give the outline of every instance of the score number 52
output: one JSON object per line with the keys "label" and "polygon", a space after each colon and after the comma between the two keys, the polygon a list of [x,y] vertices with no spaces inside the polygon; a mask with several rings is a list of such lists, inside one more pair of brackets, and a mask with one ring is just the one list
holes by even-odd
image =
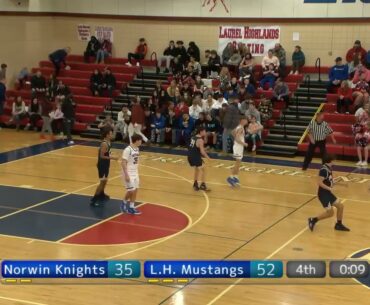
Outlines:
{"label": "score number 52", "polygon": [[281,278],[283,275],[283,263],[280,261],[251,261],[251,272],[250,277],[253,278]]}

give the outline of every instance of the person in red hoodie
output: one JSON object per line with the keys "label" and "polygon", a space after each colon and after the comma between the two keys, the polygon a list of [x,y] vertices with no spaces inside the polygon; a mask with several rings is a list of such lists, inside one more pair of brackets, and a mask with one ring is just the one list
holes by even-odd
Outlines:
{"label": "person in red hoodie", "polygon": [[181,96],[179,103],[176,105],[174,110],[176,117],[182,116],[183,113],[189,113],[189,108],[187,104],[186,103],[185,99],[182,97]]}
{"label": "person in red hoodie", "polygon": [[361,42],[360,40],[356,40],[354,44],[353,48],[349,49],[346,55],[346,61],[349,63],[353,61],[356,54],[357,55],[358,55],[360,59],[360,61],[364,64],[366,63],[366,59],[367,51],[361,46]]}
{"label": "person in red hoodie", "polygon": [[132,59],[134,59],[137,61],[136,65],[139,66],[140,66],[140,61],[144,59],[146,56],[148,49],[145,38],[140,38],[139,43],[139,44],[136,48],[135,53],[128,53],[128,62],[125,64],[128,66],[132,66]]}
{"label": "person in red hoodie", "polygon": [[337,110],[337,113],[343,113],[343,107],[346,114],[349,114],[349,106],[351,105],[352,101],[352,94],[353,94],[352,90],[349,85],[348,81],[344,81],[341,83],[341,87],[338,90]]}
{"label": "person in red hoodie", "polygon": [[131,145],[132,139],[131,141],[133,134],[137,134],[142,136],[144,142],[148,142],[148,138],[142,133],[142,130],[144,130],[145,122],[145,115],[144,110],[140,102],[140,99],[135,99],[132,106],[131,113],[131,121],[128,127],[129,139]]}

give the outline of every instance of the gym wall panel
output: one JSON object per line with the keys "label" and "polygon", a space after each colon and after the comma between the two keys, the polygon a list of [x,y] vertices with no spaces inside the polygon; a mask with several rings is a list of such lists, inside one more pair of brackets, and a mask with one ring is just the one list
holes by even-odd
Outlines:
{"label": "gym wall panel", "polygon": [[314,16],[317,18],[323,18],[327,16],[328,10],[328,4],[321,4],[319,5],[315,4],[311,4],[305,3],[301,0],[295,0],[294,3],[294,9],[293,7],[294,12],[294,16],[298,18],[303,18],[309,16]]}
{"label": "gym wall panel", "polygon": [[345,3],[345,4],[338,2],[339,3],[328,4],[328,12],[327,17],[334,17],[334,18],[338,16],[351,17],[364,17],[363,10],[364,10],[364,6],[369,6],[370,4],[366,5],[360,2],[356,3]]}
{"label": "gym wall panel", "polygon": [[121,15],[145,15],[145,0],[133,0],[135,1],[129,0],[118,0],[118,14]]}
{"label": "gym wall panel", "polygon": [[118,0],[103,0],[105,1],[97,0],[93,0],[92,3],[92,10],[94,14],[116,14],[118,11],[119,5]]}
{"label": "gym wall panel", "polygon": [[279,0],[278,3],[274,0],[263,0],[261,1],[260,1],[262,6],[261,13],[262,16],[267,18],[269,17],[273,17],[280,18],[289,17],[294,15],[294,2],[291,1],[293,0]]}
{"label": "gym wall panel", "polygon": [[[261,6],[262,1],[248,1],[248,2],[244,0],[233,0],[231,3],[231,8],[230,8],[233,13],[233,17],[238,17],[253,16],[261,16],[262,14],[262,4]],[[237,9],[240,8],[243,7],[242,9]]]}
{"label": "gym wall panel", "polygon": [[173,0],[173,8],[174,16],[187,17],[187,16],[194,17],[199,17],[201,16],[201,12],[203,8],[199,5],[200,0],[185,0],[187,1],[179,0]]}

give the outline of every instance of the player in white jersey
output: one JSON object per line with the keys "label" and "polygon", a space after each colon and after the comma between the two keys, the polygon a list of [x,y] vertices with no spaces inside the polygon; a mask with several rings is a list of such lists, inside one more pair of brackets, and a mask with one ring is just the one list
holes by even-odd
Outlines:
{"label": "player in white jersey", "polygon": [[245,141],[245,127],[248,123],[248,119],[244,116],[240,117],[240,122],[238,126],[233,130],[232,134],[234,138],[233,152],[233,156],[235,160],[235,164],[233,168],[231,170],[231,175],[227,178],[227,182],[233,187],[239,185],[240,182],[238,177],[240,165],[243,158],[244,152],[244,148],[248,148],[248,144]]}
{"label": "player in white jersey", "polygon": [[139,186],[139,175],[138,171],[139,155],[139,148],[142,143],[142,139],[141,135],[136,134],[132,136],[132,144],[125,148],[123,152],[122,159],[122,177],[127,191],[123,201],[121,204],[121,209],[122,213],[126,213],[140,216],[141,212],[135,208],[135,203]]}

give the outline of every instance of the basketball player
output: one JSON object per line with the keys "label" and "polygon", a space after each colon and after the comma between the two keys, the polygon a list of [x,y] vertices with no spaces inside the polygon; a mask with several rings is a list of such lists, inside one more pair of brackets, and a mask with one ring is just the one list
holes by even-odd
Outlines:
{"label": "basketball player", "polygon": [[100,146],[98,154],[98,160],[97,165],[100,182],[96,189],[94,196],[91,199],[90,204],[93,206],[98,206],[97,201],[100,199],[109,201],[110,197],[104,193],[105,187],[107,183],[108,179],[109,172],[110,166],[110,160],[118,160],[118,158],[110,155],[111,145],[111,140],[113,135],[113,131],[110,127],[106,127],[102,129],[102,135],[103,139]]}
{"label": "basketball player", "polygon": [[132,137],[132,142],[129,146],[124,149],[122,157],[122,175],[127,191],[123,201],[121,204],[121,209],[122,213],[126,213],[134,215],[140,215],[141,212],[135,208],[135,203],[139,186],[138,161],[139,163],[139,148],[142,143],[143,139],[141,135],[135,134]]}
{"label": "basketball player", "polygon": [[227,177],[227,181],[232,187],[237,186],[240,184],[239,177],[238,177],[240,165],[243,158],[244,152],[244,148],[248,148],[248,144],[245,141],[245,126],[247,125],[248,121],[247,117],[245,116],[241,116],[239,125],[232,131],[232,134],[234,138],[233,152],[233,156],[235,160],[235,164],[234,166],[231,170],[231,176]]}
{"label": "basketball player", "polygon": [[[204,138],[206,135],[206,128],[201,126],[196,129],[196,135],[191,138],[190,144],[188,150],[188,161],[191,167],[194,167],[194,180],[193,189],[196,191],[202,190],[205,191],[211,191],[207,187],[205,181],[205,170],[202,157],[206,158],[206,159],[210,160],[210,158],[206,152],[204,146]],[[199,186],[198,181],[202,182]]]}
{"label": "basketball player", "polygon": [[312,232],[316,223],[320,220],[332,217],[334,214],[333,206],[337,209],[337,222],[334,228],[339,231],[351,231],[342,224],[343,213],[344,207],[342,203],[336,197],[332,192],[333,184],[334,184],[332,171],[333,157],[329,155],[325,155],[323,158],[323,165],[319,172],[318,183],[318,197],[322,205],[326,210],[321,214],[319,216],[308,219],[308,226]]}

